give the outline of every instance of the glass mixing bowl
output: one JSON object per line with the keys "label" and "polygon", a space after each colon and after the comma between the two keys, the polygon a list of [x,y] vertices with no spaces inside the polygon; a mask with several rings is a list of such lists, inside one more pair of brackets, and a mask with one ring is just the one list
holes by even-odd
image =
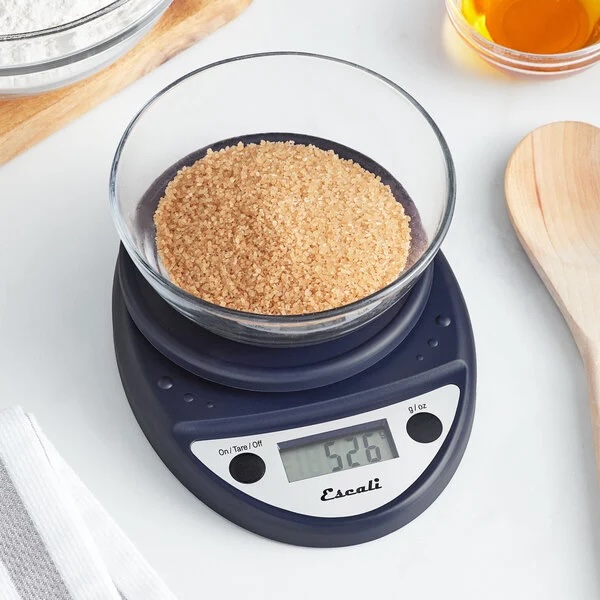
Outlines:
{"label": "glass mixing bowl", "polygon": [[118,0],[110,2],[107,6],[71,22],[43,30],[5,35],[0,30],[0,97],[29,95],[62,87],[88,76],[116,60],[143,37],[168,7],[172,0]]}
{"label": "glass mixing bowl", "polygon": [[[331,340],[351,332],[375,318],[400,300],[432,261],[449,227],[455,203],[455,174],[449,150],[439,129],[422,107],[403,89],[377,73],[346,61],[307,53],[278,52],[250,55],[224,60],[192,72],[167,87],[148,102],[128,126],[120,142],[113,162],[110,180],[110,199],[113,218],[124,247],[143,276],[168,303],[195,323],[227,338],[258,345],[303,345]],[[357,151],[375,161],[405,188],[418,210],[423,236],[411,259],[412,265],[388,286],[367,297],[346,306],[317,313],[289,316],[270,316],[232,310],[208,302],[189,294],[170,282],[157,254],[152,216],[160,194],[154,194],[149,206],[147,194],[160,176],[189,154],[223,140],[268,132],[286,132],[323,138]]]}

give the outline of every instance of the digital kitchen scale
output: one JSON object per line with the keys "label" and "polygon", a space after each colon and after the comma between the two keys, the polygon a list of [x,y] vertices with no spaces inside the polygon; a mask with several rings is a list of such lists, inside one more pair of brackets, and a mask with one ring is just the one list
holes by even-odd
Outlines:
{"label": "digital kitchen scale", "polygon": [[469,317],[460,289],[445,258],[440,252],[404,298],[368,324],[340,338],[304,347],[259,347],[225,339],[189,321],[157,294],[136,268],[124,248],[120,250],[113,289],[113,320],[116,354],[123,385],[134,414],[152,446],[173,474],[204,503],[231,521],[262,536],[297,545],[325,547],[352,545],[375,539],[400,528],[420,514],[438,497],[457,469],[468,440],[474,416],[476,368],[474,343]]}

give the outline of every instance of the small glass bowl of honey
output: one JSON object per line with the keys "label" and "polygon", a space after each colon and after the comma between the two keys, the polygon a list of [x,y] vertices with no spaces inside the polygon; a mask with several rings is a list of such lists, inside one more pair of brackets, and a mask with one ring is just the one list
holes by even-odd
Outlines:
{"label": "small glass bowl of honey", "polygon": [[515,72],[542,74],[557,74],[577,71],[588,67],[600,60],[600,0],[445,0],[450,20],[460,35],[482,58],[495,65]]}

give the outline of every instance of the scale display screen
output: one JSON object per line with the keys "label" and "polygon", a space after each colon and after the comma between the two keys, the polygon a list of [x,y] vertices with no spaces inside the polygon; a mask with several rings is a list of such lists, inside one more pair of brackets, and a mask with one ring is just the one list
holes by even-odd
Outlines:
{"label": "scale display screen", "polygon": [[382,420],[279,443],[278,447],[289,483],[294,482],[397,458],[398,454],[387,420]]}

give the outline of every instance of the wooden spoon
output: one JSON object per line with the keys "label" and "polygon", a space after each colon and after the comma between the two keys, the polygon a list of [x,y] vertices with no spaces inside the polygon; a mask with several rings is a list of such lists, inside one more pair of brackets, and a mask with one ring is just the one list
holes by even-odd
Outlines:
{"label": "wooden spoon", "polygon": [[576,122],[559,122],[544,126],[530,133],[517,147],[508,164],[505,181],[507,203],[513,225],[526,252],[566,319],[584,360],[588,379],[597,464],[600,473],[600,129],[588,124]]}

